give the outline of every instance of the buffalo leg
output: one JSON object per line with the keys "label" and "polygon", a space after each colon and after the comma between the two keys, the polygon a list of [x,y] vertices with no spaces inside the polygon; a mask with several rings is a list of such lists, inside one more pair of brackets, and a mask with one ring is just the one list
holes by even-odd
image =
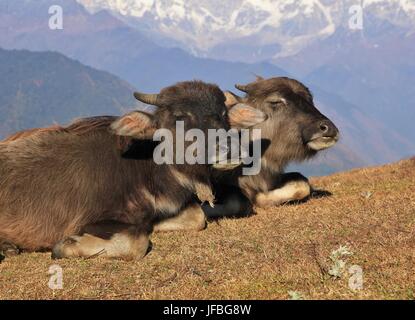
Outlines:
{"label": "buffalo leg", "polygon": [[155,225],[154,231],[158,232],[165,231],[198,231],[202,230],[206,228],[206,220],[205,215],[198,202],[190,205],[181,211],[180,214],[174,217],[163,220]]}
{"label": "buffalo leg", "polygon": [[150,246],[149,232],[142,231],[135,225],[126,224],[110,221],[112,222],[104,222],[86,226],[81,234],[68,237],[64,239],[55,245],[52,251],[52,258],[55,259],[75,257],[93,257],[101,255],[105,257],[114,258],[121,258],[129,260],[143,258],[147,253]]}
{"label": "buffalo leg", "polygon": [[265,207],[278,205],[293,201],[297,201],[302,200],[310,196],[311,191],[311,187],[309,183],[308,179],[299,173],[288,173],[284,174],[277,188],[265,193],[257,193],[255,200],[255,204],[261,207]]}
{"label": "buffalo leg", "polygon": [[4,255],[2,256],[7,257],[18,255],[20,253],[20,249],[14,244],[6,240],[0,239],[0,255]]}
{"label": "buffalo leg", "polygon": [[202,208],[207,218],[211,219],[224,218],[232,218],[245,217],[251,215],[253,211],[252,205],[248,198],[244,196],[240,189],[238,188],[228,186],[226,187],[221,187],[217,188],[217,201],[213,208],[207,205],[203,205]]}

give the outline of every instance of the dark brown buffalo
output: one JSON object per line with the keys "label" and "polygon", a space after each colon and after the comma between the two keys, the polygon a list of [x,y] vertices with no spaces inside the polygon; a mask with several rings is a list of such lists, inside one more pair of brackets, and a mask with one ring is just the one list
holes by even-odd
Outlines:
{"label": "dark brown buffalo", "polygon": [[[203,200],[211,200],[211,165],[156,165],[151,155],[156,143],[151,140],[157,128],[175,129],[176,120],[184,121],[185,128],[198,128],[206,133],[208,129],[228,129],[228,119],[238,127],[238,121],[255,124],[260,112],[251,108],[237,108],[227,114],[224,95],[217,86],[196,81],[178,83],[178,84],[164,89],[157,95],[135,94],[136,98],[144,102],[158,107],[154,114],[135,111],[121,117],[101,117],[82,119],[67,127],[55,127],[25,131],[12,136],[0,143],[0,253],[11,251],[16,247],[30,251],[53,248],[53,258],[89,256],[101,254],[111,257],[139,258],[145,255],[149,246],[149,237],[155,223],[166,218],[174,218],[181,209],[186,218],[186,206],[195,203],[196,196]],[[199,206],[195,211],[190,206],[191,217],[186,220],[184,228],[202,228],[206,222]]]}

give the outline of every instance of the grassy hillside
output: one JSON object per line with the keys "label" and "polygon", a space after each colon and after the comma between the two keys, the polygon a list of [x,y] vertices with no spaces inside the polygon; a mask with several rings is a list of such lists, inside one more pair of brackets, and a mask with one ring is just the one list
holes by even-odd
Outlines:
{"label": "grassy hillside", "polygon": [[[98,259],[52,261],[48,253],[25,254],[7,259],[0,264],[0,299],[68,299],[73,298],[106,299],[214,299],[288,299],[292,297],[310,299],[415,299],[415,274],[413,268],[415,260],[415,158],[386,166],[361,169],[311,180],[314,186],[332,193],[333,196],[315,197],[305,203],[258,210],[257,215],[245,219],[211,222],[206,231],[195,233],[166,233],[153,236],[153,250],[144,260],[136,262]],[[48,268],[57,262],[63,269],[63,289],[54,291],[48,288]],[[355,264],[363,269],[363,289],[358,291],[350,290],[348,268]],[[345,261],[345,272],[336,278],[334,264],[340,264]],[[353,255],[335,256],[335,249],[346,248]]]}
{"label": "grassy hillside", "polygon": [[106,72],[96,70],[86,66],[61,54],[52,52],[32,52],[24,50],[4,50],[0,48],[0,138],[6,135],[18,130],[49,125],[55,122],[66,123],[75,118],[92,115],[111,114],[120,114],[122,110],[135,105],[135,100],[132,95],[133,89],[129,84]]}

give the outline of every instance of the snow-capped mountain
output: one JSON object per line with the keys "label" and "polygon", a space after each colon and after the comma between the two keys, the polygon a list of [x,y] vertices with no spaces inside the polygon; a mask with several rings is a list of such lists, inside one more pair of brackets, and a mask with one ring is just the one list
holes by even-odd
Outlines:
{"label": "snow-capped mountain", "polygon": [[362,5],[364,16],[370,14],[395,25],[415,30],[415,0],[225,0],[76,0],[92,12],[106,9],[163,44],[180,46],[197,55],[227,58],[225,53],[232,54],[237,50],[250,52],[247,60],[253,61],[293,55],[312,42],[333,34],[338,26],[347,26],[353,13],[349,11],[352,5]]}

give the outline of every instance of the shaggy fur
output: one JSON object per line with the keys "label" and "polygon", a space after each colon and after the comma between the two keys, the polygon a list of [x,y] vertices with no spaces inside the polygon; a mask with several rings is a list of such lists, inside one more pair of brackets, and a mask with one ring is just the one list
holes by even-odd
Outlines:
{"label": "shaggy fur", "polygon": [[[110,130],[111,124],[120,119],[115,117],[96,117],[87,119],[82,119],[66,127],[55,126],[48,128],[30,130],[18,133],[0,143],[0,239],[13,243],[26,250],[49,249],[65,237],[82,233],[85,227],[104,221],[116,221],[123,224],[135,226],[133,234],[149,234],[152,230],[154,222],[163,217],[172,217],[188,203],[194,199],[194,195],[203,188],[210,189],[210,168],[206,165],[155,165],[151,157],[154,143],[144,140],[137,141],[132,137],[119,137]],[[159,107],[154,115],[144,115],[150,118],[154,127],[174,130],[177,118],[184,121],[186,127],[197,127],[206,132],[208,128],[228,128],[224,95],[217,86],[195,81],[181,83],[163,90],[159,95]],[[177,171],[191,183],[183,183],[177,179]]]}

